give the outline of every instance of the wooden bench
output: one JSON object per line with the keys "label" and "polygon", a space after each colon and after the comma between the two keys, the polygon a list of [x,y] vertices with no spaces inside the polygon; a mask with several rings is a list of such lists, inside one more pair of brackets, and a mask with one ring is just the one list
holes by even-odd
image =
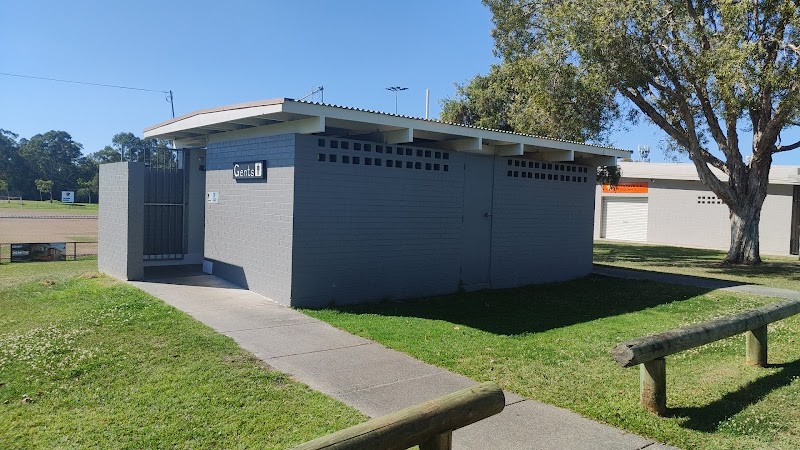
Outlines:
{"label": "wooden bench", "polygon": [[505,399],[503,392],[495,383],[487,382],[384,416],[373,419],[366,422],[316,439],[297,446],[294,450],[349,449],[404,450],[419,444],[420,450],[446,450],[452,448],[452,431],[463,427],[498,413],[504,409]]}
{"label": "wooden bench", "polygon": [[645,408],[660,416],[666,415],[666,356],[746,332],[746,363],[762,367],[767,367],[767,325],[800,313],[800,301],[793,300],[770,304],[757,309],[683,328],[670,330],[665,332],[620,343],[612,351],[612,356],[621,367],[631,367],[640,364],[640,401]]}

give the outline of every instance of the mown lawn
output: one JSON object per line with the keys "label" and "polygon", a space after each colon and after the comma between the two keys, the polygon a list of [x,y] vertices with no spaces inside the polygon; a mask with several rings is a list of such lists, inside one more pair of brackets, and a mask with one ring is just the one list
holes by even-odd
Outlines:
{"label": "mown lawn", "polygon": [[126,284],[95,273],[96,261],[53,263],[0,264],[0,448],[285,448],[366,420],[360,413],[293,380],[265,365],[240,348],[230,339],[218,334],[183,313]]}
{"label": "mown lawn", "polygon": [[762,255],[763,264],[755,267],[739,266],[726,266],[720,265],[727,253],[722,251],[657,245],[599,241],[594,242],[594,263],[619,267],[720,279],[787,289],[800,290],[800,260],[796,257],[786,257]]}
{"label": "mown lawn", "polygon": [[479,381],[493,381],[520,395],[576,411],[585,416],[683,448],[800,448],[800,318],[787,319],[770,327],[770,368],[760,369],[744,365],[744,337],[731,338],[667,358],[669,418],[659,418],[644,411],[638,403],[638,368],[620,369],[610,357],[610,349],[621,341],[737,312],[775,301],[771,299],[648,282],[591,276],[577,281],[512,289],[468,293],[404,302],[393,302],[305,312],[338,327]]}
{"label": "mown lawn", "polygon": [[66,204],[56,200],[51,201],[47,200],[44,201],[24,200],[21,205],[18,200],[0,200],[0,213],[3,209],[26,210],[35,210],[39,211],[46,210],[51,210],[55,212],[66,214],[97,214],[98,210],[98,204],[94,203],[93,204],[81,203]]}

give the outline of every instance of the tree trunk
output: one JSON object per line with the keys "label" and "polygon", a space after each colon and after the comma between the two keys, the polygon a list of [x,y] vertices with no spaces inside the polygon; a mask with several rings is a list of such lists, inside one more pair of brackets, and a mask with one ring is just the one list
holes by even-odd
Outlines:
{"label": "tree trunk", "polygon": [[761,209],[761,203],[757,204],[746,204],[735,210],[731,207],[731,213],[730,217],[731,225],[731,234],[730,247],[724,262],[726,264],[751,265],[756,265],[761,263],[759,244],[759,229]]}

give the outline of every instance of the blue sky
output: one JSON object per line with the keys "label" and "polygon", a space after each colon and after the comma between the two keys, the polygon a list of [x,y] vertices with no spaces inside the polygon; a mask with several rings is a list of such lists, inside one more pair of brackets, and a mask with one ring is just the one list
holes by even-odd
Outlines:
{"label": "blue sky", "polygon": [[[384,88],[397,85],[410,88],[399,94],[399,114],[424,117],[426,88],[431,90],[431,117],[438,117],[440,100],[454,95],[453,82],[462,82],[479,73],[486,73],[490,65],[499,61],[492,55],[491,14],[478,0],[448,0],[391,2],[351,0],[333,1],[137,1],[133,2],[83,1],[28,1],[6,2],[0,7],[0,40],[3,50],[0,72],[173,91],[177,116],[201,108],[278,97],[300,98],[317,86],[324,86],[324,102],[393,113],[395,96]],[[143,128],[171,117],[170,107],[161,93],[123,90],[0,76],[0,127],[27,137],[53,129],[66,130],[91,153],[104,147],[117,132],[128,131],[141,135]],[[613,134],[613,146],[634,150],[639,144],[652,146],[652,161],[660,160],[659,144],[664,135],[653,126],[641,125]],[[800,164],[799,152],[776,157],[776,164]]]}

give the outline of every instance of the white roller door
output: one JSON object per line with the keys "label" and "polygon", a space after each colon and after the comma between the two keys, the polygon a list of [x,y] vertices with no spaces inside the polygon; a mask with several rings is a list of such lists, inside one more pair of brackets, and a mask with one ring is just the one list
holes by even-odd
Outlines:
{"label": "white roller door", "polygon": [[608,239],[643,242],[647,242],[648,206],[648,200],[646,197],[642,198],[619,198],[603,197],[602,222],[602,232],[601,236]]}

